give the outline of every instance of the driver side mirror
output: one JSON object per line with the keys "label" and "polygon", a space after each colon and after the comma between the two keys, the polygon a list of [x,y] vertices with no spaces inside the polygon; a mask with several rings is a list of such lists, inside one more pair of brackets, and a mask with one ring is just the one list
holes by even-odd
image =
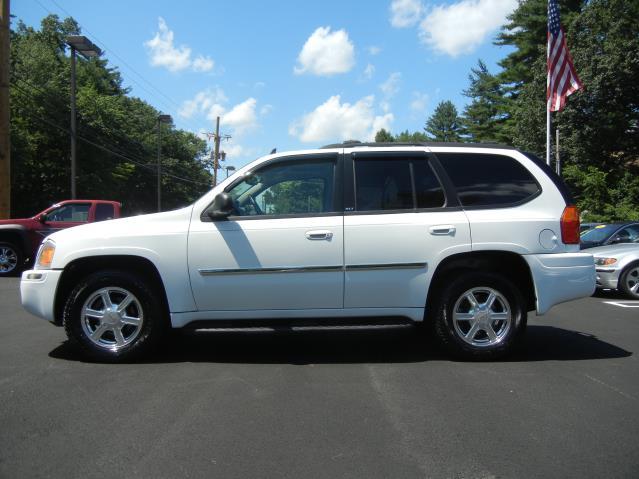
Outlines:
{"label": "driver side mirror", "polygon": [[231,196],[227,192],[222,192],[215,197],[211,206],[206,211],[207,216],[213,220],[218,220],[226,218],[232,214],[235,210],[234,206],[234,202]]}

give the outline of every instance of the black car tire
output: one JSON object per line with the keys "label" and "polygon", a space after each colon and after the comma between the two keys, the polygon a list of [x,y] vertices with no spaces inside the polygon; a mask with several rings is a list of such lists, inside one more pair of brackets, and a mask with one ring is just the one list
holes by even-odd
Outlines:
{"label": "black car tire", "polygon": [[[128,272],[113,270],[96,272],[82,279],[69,295],[66,301],[63,314],[63,322],[64,328],[71,343],[79,348],[86,358],[103,362],[122,362],[136,360],[148,354],[160,344],[170,325],[167,311],[160,290]],[[127,318],[121,321],[139,319],[138,326],[120,323],[112,324],[118,317]],[[93,314],[102,312],[103,319],[97,319],[86,313],[101,307],[95,304],[103,304],[102,311],[97,311]],[[129,297],[134,298],[121,314],[114,310],[123,305]],[[109,302],[120,300],[119,304],[112,303],[111,309],[103,299],[106,295]],[[116,328],[121,331],[116,335]],[[98,335],[100,327],[102,332]]]}
{"label": "black car tire", "polygon": [[[470,272],[463,272],[449,282],[441,291],[434,303],[433,316],[436,335],[447,350],[455,357],[466,360],[484,361],[498,359],[512,352],[522,338],[526,327],[527,313],[521,292],[504,276],[492,273]],[[479,304],[474,308],[466,298],[472,295]],[[473,316],[475,320],[462,320],[463,316]],[[491,328],[494,339],[489,338],[488,327]],[[492,304],[488,305],[492,293],[495,297]],[[473,334],[472,329],[475,322],[479,325]],[[502,317],[510,319],[493,319]]]}
{"label": "black car tire", "polygon": [[[619,288],[629,297],[636,300],[639,299],[639,287],[635,286],[639,283],[639,262],[635,262],[627,266],[624,270],[620,276],[619,283]],[[633,292],[632,288],[635,288],[635,292]]]}

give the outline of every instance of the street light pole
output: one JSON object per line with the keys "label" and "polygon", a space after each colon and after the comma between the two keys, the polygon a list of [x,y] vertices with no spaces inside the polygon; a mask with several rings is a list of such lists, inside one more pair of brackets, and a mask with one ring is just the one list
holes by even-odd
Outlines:
{"label": "street light pole", "polygon": [[70,125],[71,147],[71,199],[76,199],[76,51],[75,47],[71,44],[71,89],[70,94],[71,114]]}
{"label": "street light pole", "polygon": [[71,50],[71,75],[70,98],[71,114],[70,125],[71,147],[71,199],[76,199],[76,129],[76,53],[80,53],[85,58],[97,57],[101,54],[101,50],[96,46],[85,36],[72,35],[66,37],[66,42],[69,46]]}

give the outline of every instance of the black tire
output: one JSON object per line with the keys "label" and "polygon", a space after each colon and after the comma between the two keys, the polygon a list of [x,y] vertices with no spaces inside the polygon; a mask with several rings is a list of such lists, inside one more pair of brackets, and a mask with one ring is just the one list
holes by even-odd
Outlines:
{"label": "black tire", "polygon": [[[70,342],[79,348],[86,358],[103,362],[125,362],[139,359],[148,354],[161,343],[170,323],[161,292],[131,273],[114,270],[97,272],[82,279],[69,295],[65,304],[63,316],[63,325]],[[125,298],[133,298],[122,314],[127,321],[139,318],[138,326],[120,323],[112,324],[111,321],[118,321],[116,312],[108,307],[103,299],[105,290],[109,302],[115,307],[125,305]],[[95,311],[99,313],[107,312],[102,319],[83,313],[84,308],[96,309],[103,305],[102,311]],[[119,340],[115,329],[120,329]],[[94,340],[90,336],[90,332],[94,332]]]}
{"label": "black tire", "polygon": [[630,298],[637,300],[639,299],[639,287],[636,285],[639,284],[639,262],[635,262],[627,266],[624,270],[620,276],[619,283],[619,289]]}
{"label": "black tire", "polygon": [[[433,316],[436,335],[447,350],[458,358],[466,360],[492,360],[504,357],[512,351],[521,339],[525,330],[527,319],[526,307],[521,292],[503,276],[491,273],[469,272],[461,272],[458,277],[451,279],[434,302]],[[491,306],[487,308],[491,293],[496,297]],[[479,306],[473,307],[469,299],[471,294]],[[466,320],[460,319],[465,315],[475,318]],[[492,330],[493,337],[489,337],[488,328]],[[471,329],[474,323],[478,324],[477,329]],[[458,315],[454,317],[455,307]],[[504,317],[509,319],[492,319]]]}
{"label": "black tire", "polygon": [[9,242],[0,242],[0,277],[5,277],[14,276],[20,274],[23,268],[24,258],[22,250],[14,244]]}

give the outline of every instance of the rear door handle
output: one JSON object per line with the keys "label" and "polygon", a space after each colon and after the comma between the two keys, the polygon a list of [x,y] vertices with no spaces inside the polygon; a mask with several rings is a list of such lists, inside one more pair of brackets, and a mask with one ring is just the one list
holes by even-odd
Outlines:
{"label": "rear door handle", "polygon": [[429,229],[431,235],[437,235],[441,236],[445,235],[449,235],[453,236],[455,234],[456,230],[455,226],[451,225],[437,225],[435,226],[431,226]]}
{"label": "rear door handle", "polygon": [[316,230],[314,231],[308,231],[305,235],[307,239],[312,240],[331,240],[334,234],[330,231],[320,230]]}

